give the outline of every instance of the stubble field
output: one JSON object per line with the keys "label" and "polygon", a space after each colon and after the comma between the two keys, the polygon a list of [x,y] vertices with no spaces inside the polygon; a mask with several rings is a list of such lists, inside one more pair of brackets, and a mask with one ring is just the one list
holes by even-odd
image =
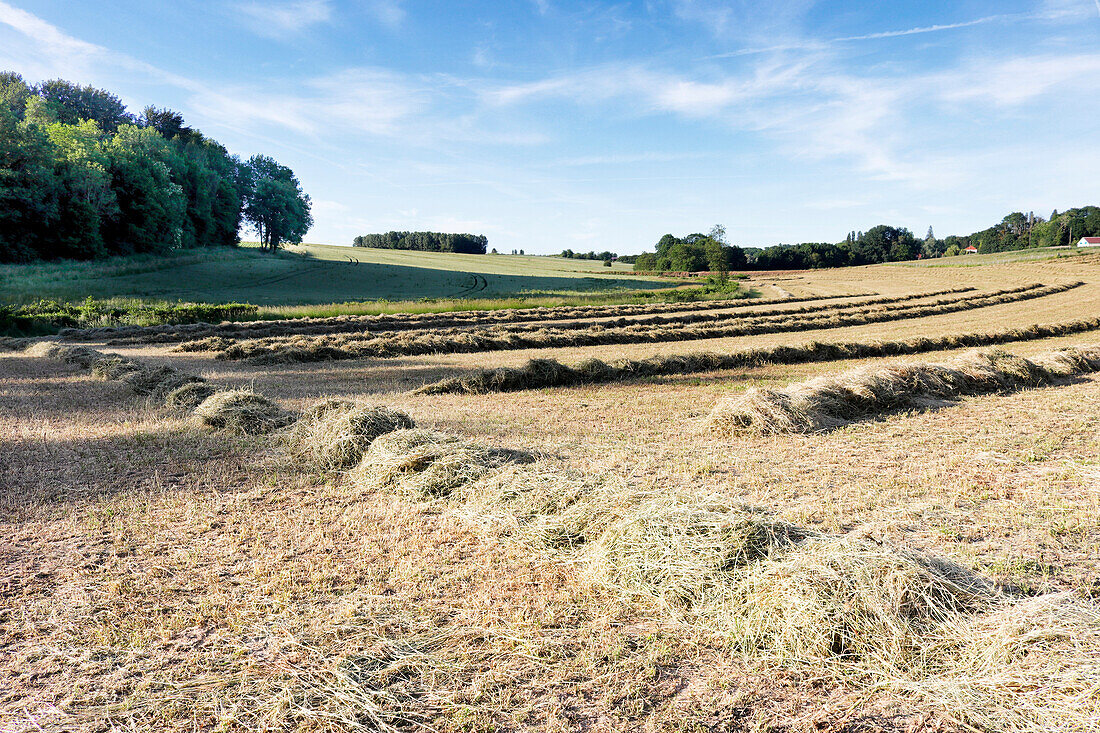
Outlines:
{"label": "stubble field", "polygon": [[[532,321],[473,316],[464,323],[315,323],[311,334],[261,334],[263,351],[231,351],[255,334],[221,334],[210,350],[181,350],[192,331],[95,335],[61,342],[120,356],[118,363],[40,346],[0,352],[0,588],[0,730],[883,730],[1100,730],[1100,384],[1096,351],[1050,352],[1100,343],[1100,256],[1032,261],[972,260],[967,267],[873,267],[755,277],[763,302],[541,313]],[[203,378],[213,391],[248,389],[271,400],[272,431],[253,434],[207,425],[130,376],[160,365]],[[832,422],[789,432],[773,411],[766,429],[711,416],[719,402],[743,408],[751,391],[793,409],[834,411]],[[310,407],[330,397],[403,410],[421,431],[365,433],[354,405],[335,405],[327,416]],[[901,361],[953,365],[931,381],[850,346],[885,342]],[[309,351],[318,339],[335,350],[385,342],[390,355]],[[1030,359],[974,362],[970,342]],[[564,371],[574,376],[530,390],[523,380]],[[441,381],[466,379],[471,389],[420,389]],[[812,342],[849,345],[846,353],[808,346]],[[825,400],[822,376],[840,376]]]}

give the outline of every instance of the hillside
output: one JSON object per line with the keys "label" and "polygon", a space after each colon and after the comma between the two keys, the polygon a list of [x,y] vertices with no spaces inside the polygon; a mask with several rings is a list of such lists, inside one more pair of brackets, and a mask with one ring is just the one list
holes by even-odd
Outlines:
{"label": "hillside", "polygon": [[248,245],[235,249],[211,249],[79,263],[72,262],[0,266],[0,285],[6,302],[25,302],[42,298],[82,301],[85,297],[204,302],[245,302],[266,306],[312,305],[347,301],[487,298],[598,293],[669,286],[655,278],[622,277],[631,270],[626,264],[607,269],[598,262],[547,257],[411,252],[305,244],[271,255]]}

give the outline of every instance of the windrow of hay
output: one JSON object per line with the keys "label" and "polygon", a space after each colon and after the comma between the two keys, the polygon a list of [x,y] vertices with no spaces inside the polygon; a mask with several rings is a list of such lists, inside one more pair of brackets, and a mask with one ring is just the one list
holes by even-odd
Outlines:
{"label": "windrow of hay", "polygon": [[165,397],[165,405],[171,408],[192,410],[207,398],[215,393],[215,389],[205,382],[193,381],[182,385],[168,392]]}
{"label": "windrow of hay", "polygon": [[151,396],[155,399],[164,401],[170,407],[176,404],[167,398],[177,390],[190,384],[205,383],[204,377],[188,374],[166,365],[153,366],[137,360],[115,354],[103,353],[87,347],[60,344],[53,341],[42,341],[33,344],[25,351],[28,355],[59,360],[86,369],[90,369],[94,375],[106,380],[123,382],[138,394]]}
{"label": "windrow of hay", "polygon": [[779,390],[752,388],[743,395],[723,399],[713,409],[708,420],[712,429],[719,431],[750,431],[763,434],[820,431],[890,411],[927,405],[935,401],[954,400],[960,397],[1049,384],[1061,378],[1100,370],[1100,344],[1062,349],[1029,360],[1000,350],[971,352],[944,364],[926,363],[900,363],[860,368],[837,376],[820,377]]}
{"label": "windrow of hay", "polygon": [[[326,329],[316,324],[309,327],[302,325],[236,335],[217,334],[185,341],[176,347],[176,351],[215,351],[227,348],[237,340],[262,338],[264,344],[269,345],[307,335],[335,337],[332,345],[398,331],[403,332],[402,338],[413,338],[426,332],[459,333],[468,329],[488,329],[496,333],[519,332],[539,330],[549,325],[556,329],[579,329],[599,326],[604,328],[628,326],[699,323],[745,318],[786,317],[790,315],[863,308],[946,295],[972,292],[974,288],[961,288],[886,297],[842,296],[861,300],[836,305],[832,303],[838,296],[763,301],[751,304],[731,305],[731,301],[707,301],[707,308],[694,303],[684,308],[661,308],[659,312],[677,311],[673,316],[650,315],[639,318],[635,312],[581,313],[548,313],[538,318],[508,319],[461,319],[450,321],[439,319],[423,324],[410,322],[399,328],[375,324],[369,328],[351,328],[345,321]],[[787,304],[807,301],[818,301],[811,305],[793,309]],[[785,308],[760,309],[761,305],[783,303]],[[1040,287],[1031,284],[1021,289]],[[592,320],[598,317],[608,320]],[[563,320],[567,318],[584,320]]]}
{"label": "windrow of hay", "polygon": [[696,373],[777,364],[790,364],[863,358],[899,356],[969,347],[977,347],[1036,340],[1085,332],[1100,329],[1100,317],[1049,324],[1040,324],[994,332],[975,332],[932,338],[922,337],[891,341],[865,342],[811,342],[799,345],[783,345],[769,348],[749,349],[723,354],[705,352],[651,357],[640,360],[618,360],[607,362],[593,358],[571,366],[551,359],[531,359],[523,366],[478,370],[463,376],[444,379],[413,390],[415,394],[467,393],[474,394],[613,382],[650,377]]}
{"label": "windrow of hay", "polygon": [[294,422],[295,416],[269,399],[249,390],[240,389],[218,392],[210,395],[195,407],[194,414],[203,426],[251,435],[269,433],[287,426]]}
{"label": "windrow of hay", "polygon": [[[1017,600],[987,580],[949,561],[857,536],[829,536],[778,521],[762,510],[730,505],[721,497],[689,493],[639,492],[617,478],[503,461],[492,468],[487,449],[456,438],[424,431],[397,431],[375,440],[355,473],[371,486],[410,492],[418,498],[447,499],[456,513],[486,529],[559,557],[596,585],[634,598],[651,598],[673,619],[709,630],[741,654],[812,679],[833,678],[868,694],[891,688],[916,696],[962,726],[1012,731],[1093,730],[1100,703],[1100,613],[1089,600],[1059,595]],[[433,467],[445,460],[446,467],[433,476]]]}
{"label": "windrow of hay", "polygon": [[[745,297],[737,298],[594,306],[562,306],[425,313],[402,313],[374,315],[303,318],[211,324],[207,323],[79,329],[63,329],[59,336],[72,341],[104,340],[114,344],[137,343],[168,343],[217,337],[235,340],[284,335],[334,333],[476,326],[576,318],[614,317],[741,307],[757,307],[780,302],[787,303],[875,297],[876,293],[854,293],[835,295],[813,295],[784,300],[769,299],[747,302]],[[959,288],[940,292],[964,292],[974,288]],[[929,294],[915,294],[904,298],[929,297]]]}
{"label": "windrow of hay", "polygon": [[384,406],[367,405],[345,400],[325,400],[315,405],[301,416],[286,438],[286,459],[321,470],[347,469],[356,466],[373,441],[383,434],[402,429],[411,429],[415,427],[413,420],[404,412]]}
{"label": "windrow of hay", "polygon": [[433,431],[418,429],[400,429],[380,435],[371,442],[362,459],[351,474],[353,482],[365,489],[385,489],[424,499],[446,497],[460,487],[477,480],[508,463],[530,460],[530,456],[518,452],[484,447],[473,442]]}
{"label": "windrow of hay", "polygon": [[914,306],[906,302],[919,298],[926,300],[921,307],[946,305],[972,299],[1020,293],[1041,288],[1042,284],[1032,284],[979,295],[970,294],[969,289],[964,294],[929,301],[933,297],[957,292],[952,290],[892,297],[875,298],[854,303],[818,303],[797,308],[745,309],[684,313],[667,316],[656,315],[640,318],[618,318],[610,320],[539,321],[535,323],[484,325],[462,328],[448,328],[408,329],[395,334],[381,331],[345,333],[327,333],[316,336],[295,335],[269,337],[244,341],[238,346],[232,340],[221,337],[212,337],[178,345],[177,351],[224,350],[234,353],[241,350],[251,351],[281,347],[288,352],[297,349],[315,354],[317,359],[340,358],[331,350],[370,339],[384,339],[405,344],[427,339],[510,338],[535,333],[585,331],[592,333],[603,333],[610,329],[630,329],[635,332],[653,326],[677,328],[700,324],[718,324],[734,320],[743,327],[758,328],[777,321],[785,322],[796,316],[824,319],[868,313],[880,314],[887,311],[908,310]]}
{"label": "windrow of hay", "polygon": [[937,305],[919,304],[899,310],[873,309],[863,312],[803,318],[786,318],[776,321],[762,319],[758,322],[747,319],[729,324],[654,327],[634,325],[620,328],[593,327],[586,330],[558,330],[551,328],[530,332],[472,331],[394,335],[358,340],[342,340],[338,337],[304,337],[270,343],[260,340],[235,344],[216,354],[219,359],[246,359],[258,364],[302,362],[369,357],[390,357],[434,353],[457,353],[498,350],[571,347],[635,343],[656,343],[836,328],[944,314],[1043,297],[1078,287],[1081,282],[1060,285],[1020,289]]}

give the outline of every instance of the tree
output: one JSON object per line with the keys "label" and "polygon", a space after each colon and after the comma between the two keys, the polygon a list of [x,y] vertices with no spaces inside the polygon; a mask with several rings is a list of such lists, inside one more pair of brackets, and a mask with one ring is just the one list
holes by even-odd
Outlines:
{"label": "tree", "polygon": [[166,108],[159,109],[152,105],[145,107],[138,124],[155,129],[166,139],[171,140],[178,137],[183,142],[190,142],[203,137],[199,133],[186,125],[183,116],[179,113]]}
{"label": "tree", "polygon": [[136,121],[129,113],[119,97],[106,91],[89,86],[81,86],[58,78],[41,84],[37,89],[38,95],[53,108],[59,121],[69,124],[75,124],[85,119],[96,121],[104,131],[114,133],[121,125],[132,124]]}
{"label": "tree", "polygon": [[261,248],[276,251],[282,242],[299,243],[313,223],[310,197],[304,193],[298,180],[290,169],[281,165],[268,156],[258,155],[252,157],[244,167],[248,182],[244,205],[244,217],[254,228],[260,240]]}

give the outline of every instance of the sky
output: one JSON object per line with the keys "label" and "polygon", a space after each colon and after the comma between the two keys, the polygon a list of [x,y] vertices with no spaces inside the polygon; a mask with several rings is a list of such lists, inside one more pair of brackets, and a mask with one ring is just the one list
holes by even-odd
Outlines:
{"label": "sky", "polygon": [[135,113],[149,104],[181,111],[187,122],[242,157],[263,152],[293,169],[312,198],[315,224],[306,241],[349,245],[354,235],[391,230],[461,231],[488,235],[491,248],[546,254],[566,250],[650,251],[661,235],[704,232],[721,223],[730,242],[744,246],[843,240],[847,232],[885,223],[944,236],[984,229],[1015,210],[1041,214],[1100,201],[1100,0],[924,0],[860,1],[642,0],[638,2],[345,0],[0,0],[0,69],[19,71],[30,83],[58,77],[116,92]]}

